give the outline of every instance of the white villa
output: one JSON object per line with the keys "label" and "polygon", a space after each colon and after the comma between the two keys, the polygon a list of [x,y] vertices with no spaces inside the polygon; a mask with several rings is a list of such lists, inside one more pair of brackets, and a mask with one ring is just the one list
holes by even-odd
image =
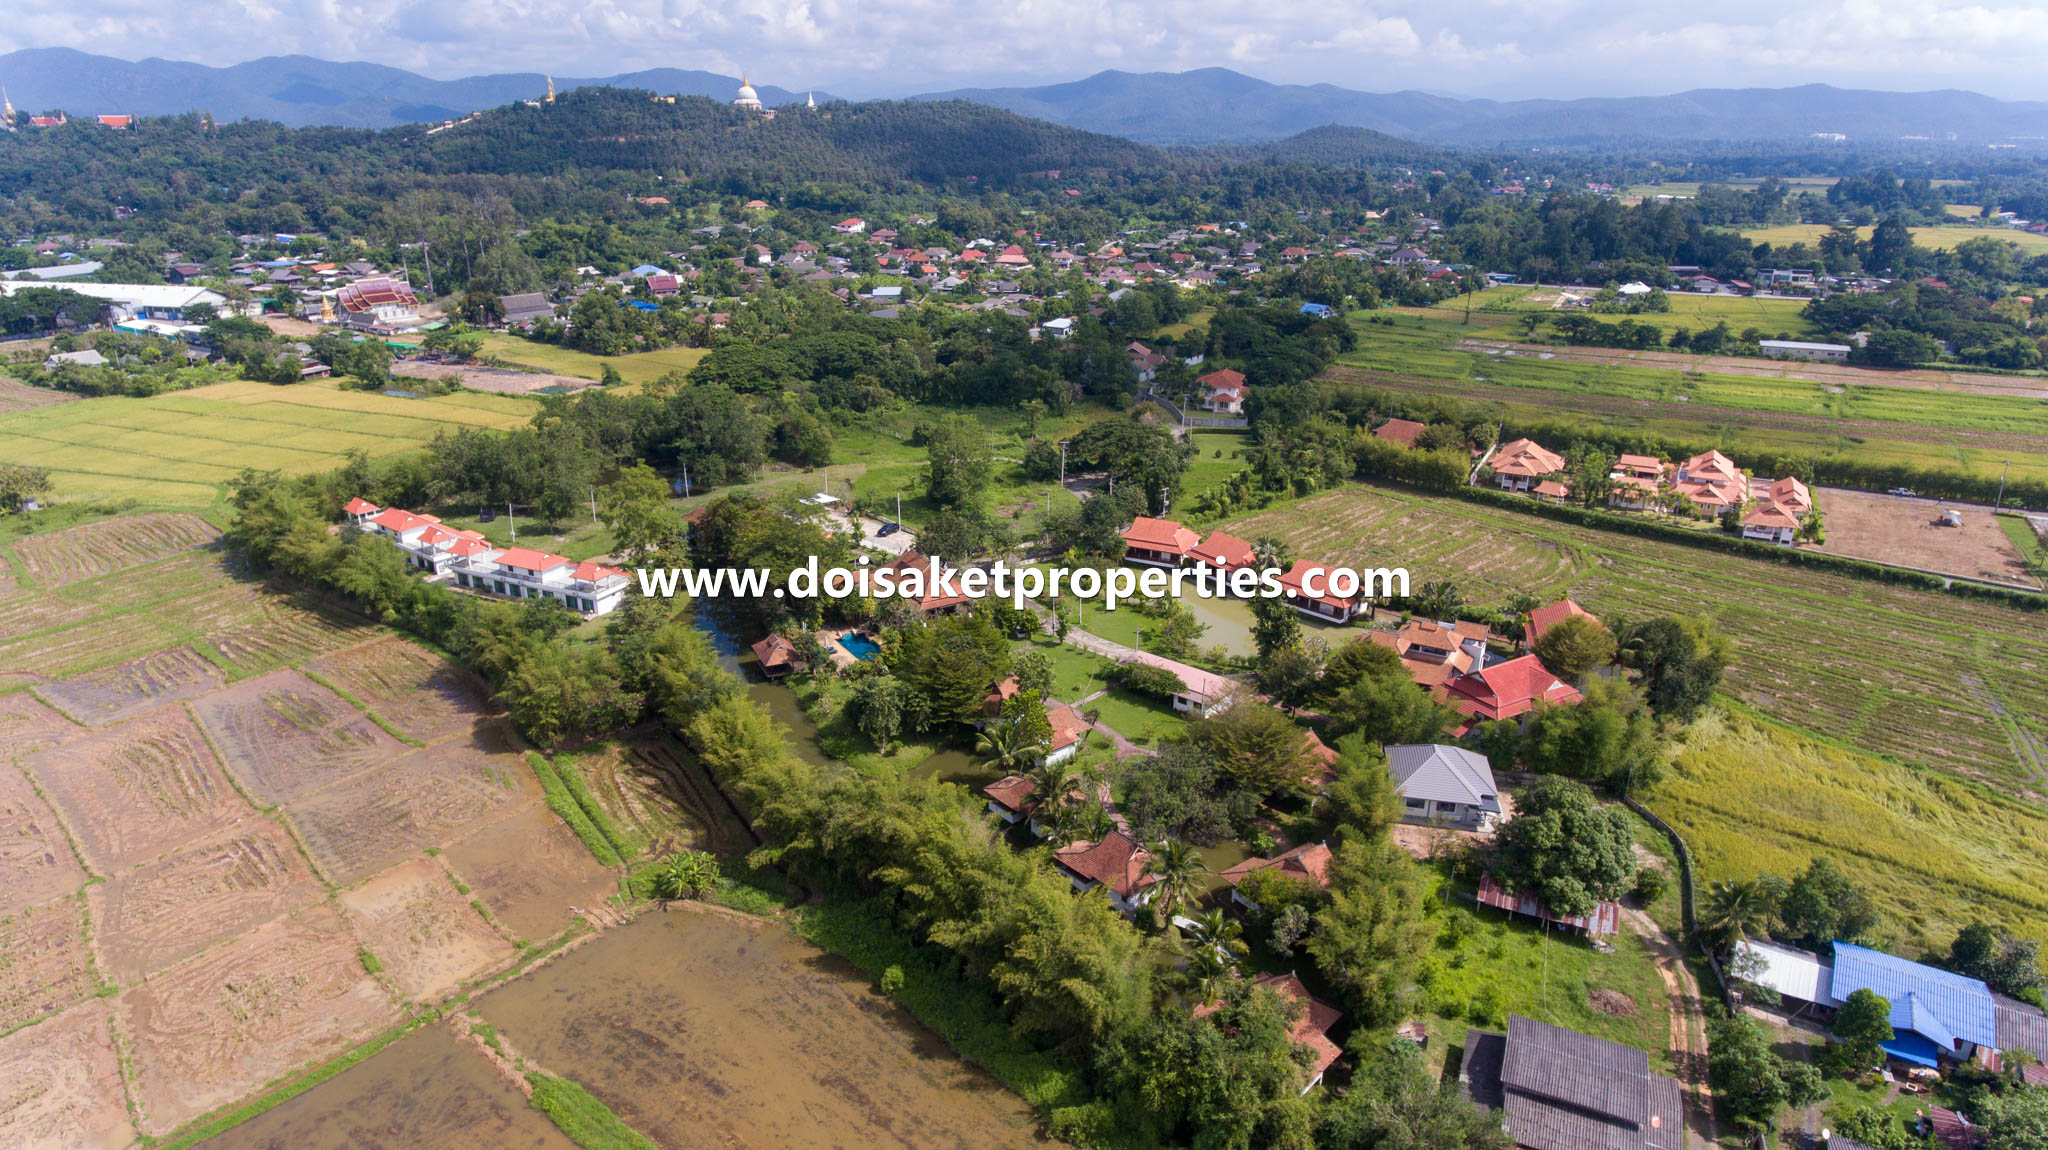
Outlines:
{"label": "white villa", "polygon": [[618,608],[632,580],[619,568],[519,547],[498,548],[477,531],[449,529],[438,518],[394,508],[384,509],[357,497],[343,508],[350,523],[359,529],[392,539],[411,565],[435,580],[448,580],[456,586],[474,592],[517,599],[551,598],[587,617],[601,616]]}

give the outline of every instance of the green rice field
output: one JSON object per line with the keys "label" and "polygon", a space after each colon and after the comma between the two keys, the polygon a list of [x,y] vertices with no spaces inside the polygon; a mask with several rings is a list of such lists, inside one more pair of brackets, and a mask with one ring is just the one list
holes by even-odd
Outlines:
{"label": "green rice field", "polygon": [[148,506],[205,507],[214,503],[219,488],[245,467],[303,475],[336,467],[351,448],[379,457],[428,444],[440,430],[464,427],[507,429],[526,423],[534,409],[530,400],[471,392],[427,399],[411,399],[341,389],[323,380],[288,386],[236,381],[148,398],[98,398],[0,415],[0,462],[39,464],[50,469],[57,501],[134,501]]}
{"label": "green rice field", "polygon": [[[1523,339],[1513,299],[1503,299],[1501,312],[1475,310],[1471,327],[1458,322],[1462,312],[1442,308],[1398,319],[1396,326],[1360,323],[1358,348],[1342,356],[1328,377],[1404,391],[1498,404],[1509,414],[1527,421],[1554,421],[1580,415],[1604,425],[1715,445],[1739,459],[1747,452],[1856,456],[1859,460],[1995,474],[2009,458],[2015,474],[2048,475],[2048,402],[2015,395],[1971,394],[1935,385],[1939,372],[1917,373],[1897,386],[1780,377],[1766,361],[1756,361],[1758,374],[1716,374],[1626,362],[1584,362],[1574,355],[1598,350],[1561,348],[1510,353],[1462,342],[1511,343]],[[1957,375],[1964,386],[2048,387],[2045,381]],[[1758,302],[1728,297],[1730,308]]]}
{"label": "green rice field", "polygon": [[1826,855],[1872,894],[1886,918],[1878,933],[1900,954],[1945,949],[1957,930],[1975,918],[1996,923],[2030,938],[2048,937],[2048,861],[2039,848],[2048,838],[2048,813],[1944,774],[1918,770],[1806,738],[1743,714],[1703,718],[1688,731],[1674,765],[1646,803],[1681,832],[1694,854],[1703,882],[1750,878],[1765,871],[1790,878],[1815,855]]}
{"label": "green rice field", "polygon": [[1723,690],[1747,706],[1813,735],[1981,783],[2048,806],[2048,774],[2022,743],[2048,744],[2048,632],[2040,617],[1999,606],[1558,523],[1452,499],[1357,485],[1261,512],[1225,525],[1240,538],[1275,535],[1289,540],[1298,556],[1355,566],[1407,566],[1413,582],[1450,580],[1475,604],[1499,604],[1510,592],[1525,589],[1548,599],[1568,595],[1608,621],[1658,614],[1705,614],[1739,646]]}

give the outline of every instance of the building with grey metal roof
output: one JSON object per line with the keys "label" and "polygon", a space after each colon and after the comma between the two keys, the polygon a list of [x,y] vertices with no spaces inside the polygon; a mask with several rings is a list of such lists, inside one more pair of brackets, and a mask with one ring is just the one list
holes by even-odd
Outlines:
{"label": "building with grey metal roof", "polygon": [[1460,1079],[1474,1104],[1502,1112],[1505,1129],[1524,1150],[1680,1150],[1684,1144],[1682,1091],[1676,1080],[1651,1072],[1645,1052],[1517,1015],[1510,1017],[1507,1034],[1468,1030]]}
{"label": "building with grey metal roof", "polygon": [[1499,820],[1502,812],[1497,787],[1488,760],[1472,751],[1455,746],[1426,744],[1386,746],[1384,755],[1403,802],[1404,819],[1415,822],[1440,823],[1466,828],[1486,829]]}

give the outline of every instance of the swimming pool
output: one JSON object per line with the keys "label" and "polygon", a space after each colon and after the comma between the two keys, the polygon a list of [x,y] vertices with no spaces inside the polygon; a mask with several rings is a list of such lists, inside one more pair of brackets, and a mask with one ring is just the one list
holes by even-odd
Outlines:
{"label": "swimming pool", "polygon": [[846,651],[857,659],[865,661],[874,659],[880,650],[879,644],[868,636],[856,633],[850,633],[840,637],[837,642]]}

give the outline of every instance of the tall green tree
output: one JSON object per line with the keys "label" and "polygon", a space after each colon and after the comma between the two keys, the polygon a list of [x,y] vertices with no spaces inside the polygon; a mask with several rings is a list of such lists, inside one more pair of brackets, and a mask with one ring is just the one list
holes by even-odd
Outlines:
{"label": "tall green tree", "polygon": [[1590,915],[1599,901],[1618,898],[1630,888],[1637,866],[1632,825],[1620,808],[1602,807],[1584,784],[1555,776],[1542,778],[1518,797],[1515,817],[1503,826],[1497,838],[1496,875],[1509,890],[1534,892],[1558,916]]}

